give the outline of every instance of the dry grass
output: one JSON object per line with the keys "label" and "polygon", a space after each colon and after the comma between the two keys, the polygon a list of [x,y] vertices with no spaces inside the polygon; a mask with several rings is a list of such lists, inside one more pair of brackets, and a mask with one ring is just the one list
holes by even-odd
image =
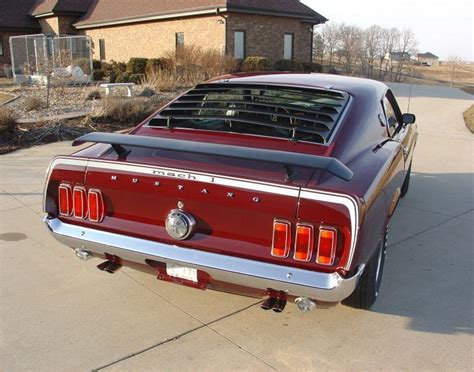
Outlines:
{"label": "dry grass", "polygon": [[216,49],[204,49],[200,47],[192,46],[182,47],[178,52],[169,52],[165,54],[166,58],[171,62],[169,68],[156,71],[152,71],[143,79],[142,83],[152,87],[157,90],[164,92],[173,92],[183,88],[188,88],[207,80],[236,70],[237,63],[232,57],[225,55]]}
{"label": "dry grass", "polygon": [[465,123],[469,130],[473,133],[474,133],[474,105],[473,105],[464,113],[464,117]]}
{"label": "dry grass", "polygon": [[15,135],[17,128],[17,118],[15,113],[11,110],[4,107],[0,107],[0,140],[1,142],[12,139]]}
{"label": "dry grass", "polygon": [[13,98],[15,97],[13,96],[12,95],[0,92],[0,104],[1,104]]}
{"label": "dry grass", "polygon": [[24,107],[26,111],[35,111],[40,109],[44,107],[44,103],[43,100],[38,97],[33,96],[25,98]]}
{"label": "dry grass", "polygon": [[100,122],[110,122],[124,124],[137,124],[143,120],[148,116],[156,109],[157,105],[155,101],[148,99],[131,99],[108,97],[101,101],[99,106],[94,111],[92,114],[92,120]]}
{"label": "dry grass", "polygon": [[[449,70],[448,66],[444,65],[427,67],[414,66],[413,68],[415,77],[416,75],[425,79],[434,80],[440,80],[445,81],[449,83],[450,79]],[[474,84],[474,64],[466,64],[461,67],[459,71],[456,71],[454,77],[454,83],[465,84]]]}

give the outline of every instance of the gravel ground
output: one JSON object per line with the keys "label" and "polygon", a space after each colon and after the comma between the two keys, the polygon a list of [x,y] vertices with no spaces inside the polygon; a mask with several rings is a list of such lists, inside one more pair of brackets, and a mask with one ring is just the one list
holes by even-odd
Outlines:
{"label": "gravel ground", "polygon": [[[46,107],[46,103],[47,91],[46,87],[40,86],[14,86],[6,91],[20,97],[5,106],[12,109],[22,118],[30,118],[50,116],[76,111],[92,110],[94,103],[93,101],[87,101],[86,97],[89,92],[96,88],[90,87],[66,87],[62,88],[54,87],[50,91],[49,107]],[[25,108],[26,104],[31,97],[39,98],[42,102],[42,106],[40,109],[28,111]]]}
{"label": "gravel ground", "polygon": [[[78,111],[92,111],[98,106],[100,101],[96,100],[85,100],[89,93],[93,91],[99,91],[103,98],[105,94],[105,90],[96,86],[70,87],[54,87],[50,89],[49,107],[46,106],[47,89],[43,86],[33,86],[31,85],[25,86],[12,85],[7,87],[1,88],[3,92],[17,95],[19,98],[5,106],[12,109],[18,114],[20,119],[27,119],[52,116]],[[32,97],[38,98],[42,101],[42,105],[41,109],[28,111],[25,108],[26,104]],[[114,97],[126,96],[126,90],[116,89],[114,92]],[[161,97],[168,99],[176,95],[167,93],[152,97],[157,100]],[[139,95],[141,88],[136,86],[135,93]]]}

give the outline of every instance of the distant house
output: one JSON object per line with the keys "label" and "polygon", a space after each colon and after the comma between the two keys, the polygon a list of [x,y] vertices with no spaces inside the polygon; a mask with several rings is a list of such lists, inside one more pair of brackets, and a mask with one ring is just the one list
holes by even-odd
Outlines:
{"label": "distant house", "polygon": [[390,60],[392,61],[399,62],[406,61],[410,61],[411,57],[411,55],[407,52],[391,52],[390,55]]}
{"label": "distant house", "polygon": [[[77,34],[91,36],[94,58],[107,61],[126,61],[133,57],[159,57],[184,45],[192,45],[216,49],[240,59],[250,56],[261,56],[273,59],[296,59],[309,62],[312,58],[312,32],[315,25],[325,23],[327,19],[298,0],[176,0],[170,1],[150,0],[2,0],[17,18],[21,16],[37,32],[52,35]],[[0,27],[9,18],[2,13],[0,17]],[[21,3],[20,10],[16,4]]]}
{"label": "distant house", "polygon": [[417,62],[421,65],[430,66],[439,66],[439,57],[429,52],[425,52],[427,53],[421,53],[417,54],[416,58]]}

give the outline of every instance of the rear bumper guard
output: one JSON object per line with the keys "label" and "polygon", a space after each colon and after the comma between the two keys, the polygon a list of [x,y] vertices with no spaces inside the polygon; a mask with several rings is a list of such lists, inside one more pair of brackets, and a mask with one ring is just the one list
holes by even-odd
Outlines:
{"label": "rear bumper guard", "polygon": [[146,265],[148,260],[194,268],[207,273],[215,280],[258,289],[271,289],[285,292],[290,295],[309,298],[327,302],[339,302],[346,298],[353,292],[364,269],[364,265],[360,266],[355,275],[349,278],[344,278],[337,273],[321,273],[228,256],[200,251],[97,230],[64,223],[56,218],[45,218],[45,222],[53,236],[61,243],[74,249],[79,248],[94,254],[117,256],[124,260]]}

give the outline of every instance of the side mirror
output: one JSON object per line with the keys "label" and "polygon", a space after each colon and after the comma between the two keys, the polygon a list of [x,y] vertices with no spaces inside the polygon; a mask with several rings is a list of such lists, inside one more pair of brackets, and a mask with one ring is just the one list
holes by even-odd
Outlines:
{"label": "side mirror", "polygon": [[414,114],[404,113],[402,117],[404,125],[405,124],[414,124],[416,121],[416,116]]}

